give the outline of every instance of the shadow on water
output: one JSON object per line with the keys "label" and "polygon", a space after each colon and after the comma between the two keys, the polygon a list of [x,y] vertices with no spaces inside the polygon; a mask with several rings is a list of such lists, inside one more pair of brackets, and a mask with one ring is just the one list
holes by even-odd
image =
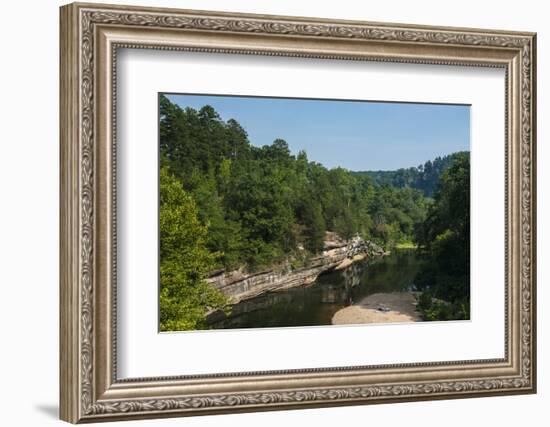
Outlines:
{"label": "shadow on water", "polygon": [[414,290],[414,278],[419,269],[421,262],[414,249],[393,250],[391,255],[368,262],[356,263],[344,270],[329,272],[321,275],[309,286],[268,293],[241,302],[233,306],[231,315],[210,325],[214,329],[254,328],[269,327],[302,326],[330,325],[333,315],[342,308],[355,304],[368,295],[381,292],[388,293]]}

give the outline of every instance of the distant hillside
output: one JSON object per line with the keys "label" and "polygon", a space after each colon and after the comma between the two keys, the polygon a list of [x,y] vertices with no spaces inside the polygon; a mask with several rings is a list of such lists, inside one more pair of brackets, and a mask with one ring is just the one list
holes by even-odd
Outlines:
{"label": "distant hillside", "polygon": [[353,173],[360,176],[368,176],[378,185],[391,185],[398,188],[411,188],[419,190],[423,192],[425,196],[432,197],[435,191],[440,176],[446,169],[450,167],[459,153],[459,152],[436,158],[432,161],[428,161],[417,167],[403,168],[392,171],[362,171]]}

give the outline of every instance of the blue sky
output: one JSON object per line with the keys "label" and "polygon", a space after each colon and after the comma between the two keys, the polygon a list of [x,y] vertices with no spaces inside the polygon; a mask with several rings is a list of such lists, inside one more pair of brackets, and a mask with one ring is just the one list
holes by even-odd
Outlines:
{"label": "blue sky", "polygon": [[260,146],[272,143],[275,138],[285,139],[294,155],[304,149],[310,160],[316,161],[329,168],[340,166],[350,170],[392,170],[404,167],[416,166],[436,157],[458,151],[470,149],[470,107],[461,105],[372,102],[224,96],[182,95],[169,94],[168,98],[183,108],[188,107],[199,109],[205,105],[212,105],[224,121],[232,118],[239,122],[247,131],[251,144]]}

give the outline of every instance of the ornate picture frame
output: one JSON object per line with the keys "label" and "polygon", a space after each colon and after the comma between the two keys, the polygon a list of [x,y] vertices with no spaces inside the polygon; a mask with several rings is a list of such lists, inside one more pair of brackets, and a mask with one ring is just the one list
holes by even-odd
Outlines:
{"label": "ornate picture frame", "polygon": [[[532,33],[360,22],[76,3],[61,7],[60,135],[61,139],[60,300],[60,418],[71,423],[299,408],[530,393],[536,392],[536,115],[536,35]],[[116,231],[116,61],[119,48],[167,50],[366,61],[494,67],[505,69],[506,140],[505,181],[506,190],[505,217],[505,331],[504,358],[495,359],[287,370],[189,376],[122,379],[117,378],[116,289],[117,248]]]}

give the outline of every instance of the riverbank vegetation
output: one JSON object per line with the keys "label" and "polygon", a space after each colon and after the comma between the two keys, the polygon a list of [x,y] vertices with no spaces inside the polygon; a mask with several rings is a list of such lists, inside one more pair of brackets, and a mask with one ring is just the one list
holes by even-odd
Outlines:
{"label": "riverbank vegetation", "polygon": [[429,207],[425,221],[417,228],[416,239],[426,260],[415,280],[416,287],[422,291],[418,306],[422,312],[425,320],[440,320],[469,319],[470,313],[470,165],[468,153],[460,153],[449,168],[442,173],[434,197],[434,201]]}
{"label": "riverbank vegetation", "polygon": [[160,171],[160,196],[159,229],[161,237],[160,254],[160,323],[162,331],[186,330],[195,329],[203,321],[206,308],[225,308],[229,300],[221,293],[207,284],[203,279],[214,267],[217,254],[206,249],[207,227],[198,220],[198,210],[192,197],[183,190],[180,182],[163,167]]}
{"label": "riverbank vegetation", "polygon": [[[436,192],[433,199],[425,196],[433,190],[414,184],[423,178],[395,186],[394,179],[379,179],[367,172],[352,172],[342,168],[329,169],[309,159],[305,150],[293,155],[284,139],[275,139],[272,144],[259,147],[252,145],[244,128],[235,119],[224,121],[212,107],[205,106],[198,110],[180,107],[161,94],[160,102],[160,210],[161,330],[198,329],[207,311],[227,307],[227,299],[218,291],[209,287],[204,280],[211,271],[240,269],[252,273],[284,262],[296,267],[323,250],[325,231],[332,231],[346,239],[356,235],[390,249],[398,244],[419,245],[425,247],[425,254],[434,260],[448,255],[463,237],[453,228],[446,235],[438,219],[448,199]],[[437,295],[441,294],[437,284],[444,280],[438,272],[426,271],[421,278],[425,291]],[[432,177],[423,165],[422,176]]]}

